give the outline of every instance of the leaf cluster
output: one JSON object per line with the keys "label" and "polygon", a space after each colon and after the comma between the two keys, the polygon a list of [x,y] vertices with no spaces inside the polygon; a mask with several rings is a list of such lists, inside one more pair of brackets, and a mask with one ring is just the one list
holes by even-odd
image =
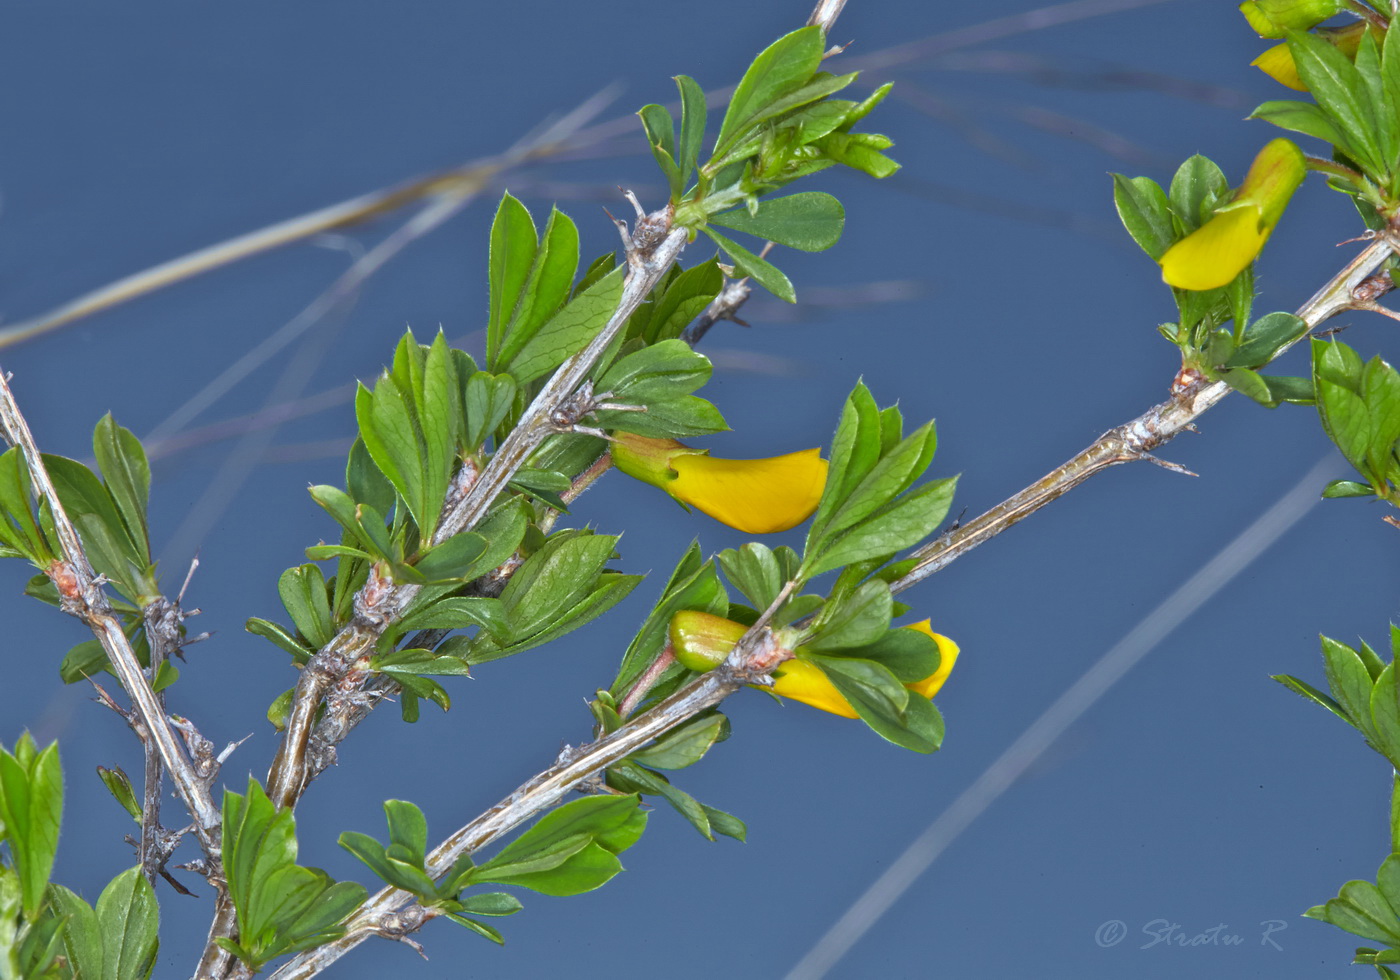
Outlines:
{"label": "leaf cluster", "polygon": [[343,922],[364,903],[368,890],[354,882],[335,882],[325,871],[296,864],[295,817],[290,809],[277,809],[254,778],[250,779],[246,795],[225,791],[222,826],[224,869],[238,924],[238,940],[217,937],[217,943],[256,971],[275,957],[313,948],[344,935]]}
{"label": "leaf cluster", "polygon": [[840,236],[845,216],[839,201],[826,193],[806,192],[766,201],[760,198],[803,177],[840,163],[879,178],[893,174],[899,166],[882,152],[893,144],[887,136],[853,132],[853,127],[884,99],[891,86],[885,85],[861,103],[831,97],[855,81],[859,73],[836,75],[820,71],[826,39],[820,27],[798,29],[774,42],[754,59],[731,97],[707,161],[699,161],[706,130],[706,106],[703,90],[689,75],[676,77],[681,100],[679,135],[673,115],[662,105],[648,105],[639,112],[651,150],[667,181],[677,224],[705,234],[733,259],[739,271],[789,303],[796,300],[791,281],[769,261],[715,229],[715,225],[804,251],[828,249]]}
{"label": "leaf cluster", "polygon": [[1400,482],[1400,374],[1377,355],[1365,363],[1356,351],[1338,340],[1313,340],[1312,345],[1313,384],[1316,392],[1316,406],[1324,430],[1364,480],[1335,480],[1323,491],[1326,497],[1374,496],[1394,503]]}
{"label": "leaf cluster", "polygon": [[1306,32],[1290,32],[1287,42],[1299,75],[1315,101],[1280,100],[1263,103],[1251,115],[1286,130],[1312,136],[1330,144],[1337,167],[1327,170],[1332,186],[1352,196],[1373,227],[1395,215],[1400,203],[1400,121],[1394,109],[1400,102],[1400,41],[1393,30],[1386,30],[1379,42],[1371,31],[1363,33],[1354,61],[1322,37]]}
{"label": "leaf cluster", "polygon": [[520,911],[522,904],[510,893],[490,892],[464,896],[461,892],[474,885],[493,884],[525,887],[552,896],[575,895],[598,888],[624,869],[616,857],[639,839],[646,825],[646,813],[639,808],[637,796],[596,796],[568,803],[547,814],[488,861],[476,865],[471,855],[464,854],[445,872],[435,879],[427,870],[427,822],[420,809],[408,801],[390,800],[385,803],[389,832],[388,846],[363,833],[348,831],[341,834],[339,842],[391,886],[413,893],[422,905],[498,944],[505,941],[496,929],[470,916],[505,916]]}

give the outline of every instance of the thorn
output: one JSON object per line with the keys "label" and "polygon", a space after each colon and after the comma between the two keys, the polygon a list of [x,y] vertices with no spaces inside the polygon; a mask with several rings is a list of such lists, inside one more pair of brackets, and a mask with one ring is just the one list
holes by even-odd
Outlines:
{"label": "thorn", "polygon": [[198,552],[195,555],[191,560],[189,569],[175,601],[177,607],[181,604],[192,578],[200,563]]}
{"label": "thorn", "polygon": [[1179,464],[1162,459],[1150,453],[1145,452],[1138,454],[1138,458],[1144,459],[1172,472],[1187,476],[1197,477],[1198,474]]}
{"label": "thorn", "polygon": [[197,898],[199,896],[184,886],[165,869],[161,868],[159,872],[160,876],[178,893],[184,896]]}
{"label": "thorn", "polygon": [[619,187],[619,189],[627,200],[633,204],[637,217],[638,221],[646,219],[647,214],[633,191]]}
{"label": "thorn", "polygon": [[1353,308],[1369,311],[1379,314],[1394,320],[1400,321],[1400,314],[1378,303],[1369,301],[1361,301],[1353,303]]}
{"label": "thorn", "polygon": [[231,742],[221,751],[216,760],[219,765],[222,765],[233,752],[254,735],[251,733],[240,740]]}
{"label": "thorn", "polygon": [[1382,518],[1382,520],[1395,527],[1400,528],[1400,519],[1398,519],[1392,515],[1387,515]]}

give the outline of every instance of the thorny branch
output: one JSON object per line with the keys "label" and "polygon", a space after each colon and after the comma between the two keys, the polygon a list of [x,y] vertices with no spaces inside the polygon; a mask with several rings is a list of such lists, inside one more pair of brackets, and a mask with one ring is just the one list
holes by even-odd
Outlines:
{"label": "thorny branch", "polygon": [[[555,763],[448,838],[429,855],[428,871],[435,876],[444,873],[461,854],[475,852],[558,801],[564,794],[693,716],[714,706],[785,658],[760,622],[740,642],[726,664],[695,679],[656,706],[607,735],[578,749],[568,748]],[[1230,392],[1224,382],[1196,382],[1171,400],[1112,430],[1047,476],[976,519],[949,532],[913,554],[920,565],[890,586],[893,592],[904,591],[1109,466],[1143,459],[1155,461],[1149,451],[1171,440]],[[372,897],[348,924],[348,934],[333,943],[295,957],[274,974],[271,980],[303,980],[320,972],[354,946],[376,934],[398,939],[403,925],[396,909],[413,901],[410,894],[387,887]],[[1393,254],[1400,254],[1400,241],[1375,240],[1296,312],[1312,328],[1338,313],[1375,301],[1372,273]]]}
{"label": "thorny branch", "polygon": [[152,689],[86,555],[77,530],[68,517],[27,424],[15,400],[4,372],[0,369],[0,423],[7,441],[19,448],[28,467],[34,491],[49,506],[62,557],[47,570],[60,595],[62,609],[85,622],[100,642],[159,756],[160,763],[170,774],[177,793],[194,820],[194,830],[212,866],[217,867],[220,854],[220,813],[212,798],[209,786],[213,774],[200,774],[179,744],[159,700]]}

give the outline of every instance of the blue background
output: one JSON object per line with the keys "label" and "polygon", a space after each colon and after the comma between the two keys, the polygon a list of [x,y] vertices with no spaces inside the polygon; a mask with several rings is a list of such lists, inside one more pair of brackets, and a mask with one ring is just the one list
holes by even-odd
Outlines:
{"label": "blue background", "polygon": [[[831,171],[809,182],[842,198],[849,214],[843,241],[829,253],[775,255],[799,289],[796,308],[760,296],[704,342],[718,369],[708,392],[736,431],[705,443],[726,457],[770,455],[825,442],[848,387],[859,377],[912,420],[939,419],[938,475],[963,474],[954,511],[981,512],[1167,394],[1176,354],[1152,329],[1173,312],[1155,268],[1117,227],[1107,171],[1168,178],[1180,159],[1204,151],[1237,180],[1272,129],[1240,121],[1258,101],[1288,96],[1246,64],[1262,47],[1229,3],[1178,0],[994,38],[865,76],[900,83],[871,126],[895,137],[903,172],[883,183]],[[57,1],[0,6],[0,312],[12,323],[180,253],[386,185],[502,151],[551,115],[618,81],[624,90],[604,119],[675,95],[669,76],[685,71],[710,89],[735,81],[754,52],[807,17],[805,2],[594,3],[141,3],[113,6]],[[1341,977],[1358,939],[1296,916],[1352,878],[1372,876],[1387,848],[1388,771],[1353,731],[1267,679],[1288,672],[1322,683],[1317,633],[1382,642],[1395,608],[1395,544],[1378,505],[1323,503],[1132,671],[960,838],[830,974],[834,976]],[[332,976],[448,976],[783,976],[864,888],[1094,660],[1330,451],[1310,411],[1262,409],[1235,395],[1162,453],[1201,474],[1191,480],[1145,464],[1106,473],[903,597],[965,651],[939,703],[949,724],[945,747],[932,758],[899,751],[853,723],[746,692],[727,703],[735,734],[677,784],[748,822],[749,843],[705,842],[668,809],[659,809],[622,875],[595,894],[568,900],[526,895],[502,950],[447,924],[421,934],[432,961],[385,941],[363,944]],[[440,838],[589,735],[585,698],[605,683],[666,573],[692,536],[711,552],[740,543],[739,533],[678,510],[652,489],[614,475],[575,507],[575,519],[624,536],[621,568],[654,573],[618,611],[567,638],[453,684],[454,709],[405,726],[390,705],[358,730],[298,810],[302,862],[375,884],[334,838],[348,828],[383,836],[382,799],[414,799]],[[287,423],[230,507],[198,514],[206,529],[175,533],[233,446],[209,441],[156,463],[151,527],[173,593],[196,546],[202,562],[187,597],[214,638],[193,648],[170,704],[219,744],[253,734],[222,773],[232,788],[264,775],[276,743],[262,711],[295,678],[284,654],[241,629],[248,615],[282,619],[276,576],[334,528],[304,487],[342,479],[333,446],[354,432],[346,402]],[[217,271],[0,354],[45,450],[86,457],[93,423],[106,411],[141,435],[314,298],[395,219],[350,230],[351,241],[295,246]],[[141,771],[136,740],[80,686],[62,687],[55,668],[82,628],[18,594],[30,572],[15,561],[0,568],[6,628],[0,740],[61,738],[68,797],[56,878],[90,898],[133,859],[120,838],[133,827],[92,773],[98,764]],[[481,345],[487,231],[496,190],[373,277],[352,308],[307,335],[326,352],[304,381],[307,395],[374,377],[406,325]],[[535,166],[506,180],[537,214],[556,201],[580,222],[587,256],[616,245],[601,205],[619,213],[618,183],[659,205],[663,191],[638,138],[600,158]],[[1360,226],[1345,199],[1309,182],[1261,262],[1261,310],[1294,308],[1351,255]],[[1037,6],[1023,0],[977,5],[853,1],[834,34],[858,56]],[[200,901],[163,891],[160,976],[189,975],[205,934],[209,888],[185,874]],[[263,405],[289,355],[278,355],[194,424],[246,416]],[[1142,948],[1156,918],[1191,936],[1224,923],[1241,945]],[[1351,315],[1346,340],[1366,353],[1394,351],[1394,324]],[[1127,939],[1101,949],[1094,931],[1109,919],[1125,923]],[[1285,920],[1276,949],[1261,942],[1263,920]]]}

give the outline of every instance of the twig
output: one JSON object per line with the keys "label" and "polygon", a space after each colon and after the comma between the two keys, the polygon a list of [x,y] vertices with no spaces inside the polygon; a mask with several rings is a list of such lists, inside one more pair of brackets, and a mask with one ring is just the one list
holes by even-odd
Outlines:
{"label": "twig", "polygon": [[104,649],[175,786],[177,793],[195,821],[194,829],[208,858],[216,864],[220,856],[220,813],[211,796],[208,784],[196,771],[175,736],[156,697],[86,555],[78,533],[68,517],[37,446],[9,386],[5,373],[0,369],[0,424],[7,440],[20,449],[29,470],[34,491],[49,507],[62,557],[47,570],[60,595],[62,609],[82,620],[92,631]]}
{"label": "twig", "polygon": [[[473,853],[552,805],[583,780],[611,766],[688,719],[716,705],[791,654],[778,647],[771,631],[755,626],[740,640],[728,662],[697,678],[643,714],[589,745],[578,749],[566,748],[554,765],[535,776],[489,810],[450,836],[427,856],[426,867],[429,876],[442,876],[462,854]],[[349,922],[347,934],[334,942],[295,957],[272,975],[271,980],[303,980],[320,972],[367,938],[383,934],[389,924],[397,925],[397,908],[414,900],[409,893],[387,887],[371,898]]]}
{"label": "twig", "polygon": [[[909,555],[919,563],[908,573],[890,585],[896,593],[911,587],[1060,496],[1098,472],[1117,464],[1151,459],[1149,453],[1191,426],[1195,419],[1225,397],[1231,389],[1223,382],[1198,382],[1169,400],[1155,406],[1134,420],[1111,429],[1084,450],[1030,486],[976,518],[951,530]],[[1374,288],[1366,279],[1399,247],[1380,235],[1339,272],[1296,312],[1312,328],[1344,309],[1363,308]]]}

